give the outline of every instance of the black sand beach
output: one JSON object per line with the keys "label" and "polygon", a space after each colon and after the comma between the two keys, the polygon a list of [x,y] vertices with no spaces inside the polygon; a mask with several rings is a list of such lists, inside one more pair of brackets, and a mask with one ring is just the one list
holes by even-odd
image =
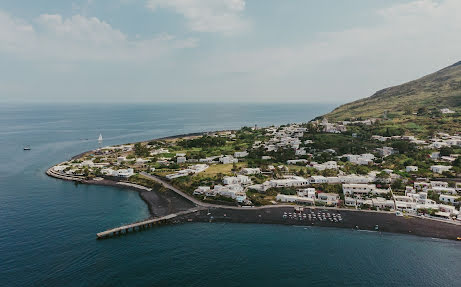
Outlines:
{"label": "black sand beach", "polygon": [[[279,208],[251,209],[252,208],[238,210],[221,208],[212,208],[204,210],[200,210],[193,214],[188,214],[181,217],[181,221],[186,222],[214,222],[247,223],[274,224],[309,226],[346,228],[355,229],[397,233],[454,240],[461,235],[461,225],[447,223],[421,218],[406,216],[397,216],[392,213],[371,212],[361,211],[314,208],[306,208],[301,212],[295,212],[294,208],[286,207]],[[325,214],[326,219],[322,221],[318,220],[319,215]],[[284,212],[297,215],[291,218],[287,215],[284,219]],[[339,218],[343,220],[331,221],[327,218]],[[314,213],[317,219],[312,218]],[[311,219],[309,220],[309,214],[311,214]]]}

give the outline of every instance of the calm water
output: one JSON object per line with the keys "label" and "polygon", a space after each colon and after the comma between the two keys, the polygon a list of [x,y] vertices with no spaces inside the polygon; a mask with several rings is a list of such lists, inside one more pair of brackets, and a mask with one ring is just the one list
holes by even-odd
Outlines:
{"label": "calm water", "polygon": [[[288,286],[374,285],[389,286],[459,286],[461,278],[461,245],[456,242],[417,237],[321,228],[305,228],[281,226],[230,224],[190,224],[160,228],[111,240],[95,241],[95,234],[110,227],[145,218],[149,212],[136,193],[109,187],[79,186],[47,177],[44,173],[48,167],[81,152],[96,147],[99,133],[104,135],[104,144],[117,144],[183,133],[239,127],[246,125],[264,125],[306,121],[330,110],[333,106],[321,105],[211,105],[116,105],[100,107],[87,105],[61,106],[2,105],[0,111],[0,286],[111,286],[115,285],[156,286]],[[32,149],[29,153],[21,150],[27,143]]]}

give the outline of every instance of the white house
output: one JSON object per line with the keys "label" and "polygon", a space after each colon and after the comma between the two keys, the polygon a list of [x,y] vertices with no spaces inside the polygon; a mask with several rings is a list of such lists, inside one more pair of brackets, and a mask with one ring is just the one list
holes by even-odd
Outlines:
{"label": "white house", "polygon": [[219,158],[219,162],[223,163],[221,164],[226,164],[237,163],[238,161],[238,159],[233,157],[229,155],[225,156]]}
{"label": "white house", "polygon": [[287,164],[290,164],[295,165],[299,163],[306,163],[309,161],[305,159],[296,159],[294,160],[287,160]]}
{"label": "white house", "polygon": [[309,182],[312,184],[318,184],[327,183],[328,181],[326,177],[322,176],[312,176],[308,178]]}
{"label": "white house", "polygon": [[444,212],[448,212],[451,215],[457,215],[461,213],[453,206],[449,205],[439,204],[438,206],[440,210],[440,211]]}
{"label": "white house", "polygon": [[264,184],[267,184],[271,186],[269,187],[300,187],[309,185],[309,180],[306,179],[302,177],[296,176],[288,176],[283,179],[269,180],[271,181],[264,182]]}
{"label": "white house", "polygon": [[314,204],[315,200],[315,199],[307,197],[301,197],[294,195],[289,195],[279,194],[276,196],[276,200],[282,202],[287,202],[305,204]]}
{"label": "white house", "polygon": [[306,189],[302,189],[298,190],[297,195],[300,197],[306,197],[311,198],[315,200],[316,196],[316,192],[315,188],[304,188]]}
{"label": "white house", "polygon": [[373,201],[370,199],[366,199],[358,198],[357,201],[357,206],[361,206],[366,205],[371,206],[373,205]]}
{"label": "white house", "polygon": [[178,156],[177,159],[177,163],[180,164],[187,162],[186,161],[186,157],[182,156]]}
{"label": "white house", "polygon": [[406,166],[406,172],[414,172],[418,171],[418,167],[416,166]]}
{"label": "white house", "polygon": [[234,177],[226,176],[223,178],[223,182],[225,185],[238,184],[251,184],[251,180],[248,176],[242,175],[238,175]]}
{"label": "white house", "polygon": [[435,165],[430,167],[431,171],[435,173],[441,174],[446,171],[448,171],[453,167],[451,166],[439,165]]}
{"label": "white house", "polygon": [[113,171],[112,176],[123,177],[123,178],[127,178],[133,175],[134,175],[134,170],[131,168],[127,169],[123,169],[115,170]]}
{"label": "white house", "polygon": [[212,189],[208,186],[200,186],[196,188],[193,193],[194,195],[198,195],[205,194],[205,193],[210,191]]}
{"label": "white house", "polygon": [[413,197],[409,196],[399,196],[395,195],[394,197],[395,201],[404,202],[414,202],[414,201]]}
{"label": "white house", "polygon": [[353,175],[348,175],[338,176],[342,184],[343,183],[366,183],[373,182],[375,178],[371,176],[367,175],[359,175],[351,174]]}
{"label": "white house", "polygon": [[243,168],[241,171],[242,174],[246,175],[250,175],[259,174],[261,173],[261,169],[259,168]]}
{"label": "white house", "polygon": [[443,188],[447,188],[449,187],[449,183],[444,181],[431,181],[430,184],[431,187],[434,188],[438,187]]}
{"label": "white house", "polygon": [[337,162],[335,161],[329,161],[322,164],[314,163],[313,163],[312,167],[320,171],[328,169],[338,169]]}
{"label": "white house", "polygon": [[356,206],[357,204],[357,200],[355,198],[349,197],[345,197],[345,205],[348,206]]}
{"label": "white house", "polygon": [[239,152],[235,152],[234,155],[235,158],[242,158],[248,156],[249,153],[246,151],[243,151]]}
{"label": "white house", "polygon": [[366,154],[356,155],[352,155],[348,154],[350,155],[344,155],[348,160],[349,162],[354,163],[360,165],[367,165],[373,163],[374,158],[375,158],[373,154]]}
{"label": "white house", "polygon": [[317,198],[318,201],[321,202],[325,203],[329,205],[336,205],[339,199],[339,195],[335,193],[318,193]]}
{"label": "white house", "polygon": [[385,200],[387,199],[380,197],[376,197],[378,198],[373,198],[372,201],[373,206],[380,208],[384,208],[395,209],[395,204],[393,200]]}
{"label": "white house", "polygon": [[456,112],[448,108],[443,108],[439,110],[441,111],[440,112],[443,114],[452,114]]}
{"label": "white house", "polygon": [[229,197],[238,201],[238,202],[242,202],[246,200],[246,195],[242,186],[238,184],[231,184],[229,185],[223,186],[219,185],[215,185],[214,190],[216,193],[222,196]]}
{"label": "white house", "polygon": [[444,202],[453,204],[457,202],[457,199],[461,196],[456,195],[456,196],[453,195],[441,194],[440,193],[439,200]]}
{"label": "white house", "polygon": [[93,161],[91,160],[84,160],[86,161],[82,161],[79,165],[79,166],[84,167],[93,167],[94,165]]}
{"label": "white house", "polygon": [[439,194],[442,193],[447,193],[452,195],[456,195],[457,193],[456,189],[455,188],[445,187],[433,187],[429,189]]}
{"label": "white house", "polygon": [[344,184],[342,185],[343,193],[346,195],[364,195],[368,194],[372,192],[376,189],[376,185],[372,184]]}
{"label": "white house", "polygon": [[305,149],[303,148],[299,149],[298,148],[295,152],[295,155],[302,156],[302,155],[306,155],[307,153]]}

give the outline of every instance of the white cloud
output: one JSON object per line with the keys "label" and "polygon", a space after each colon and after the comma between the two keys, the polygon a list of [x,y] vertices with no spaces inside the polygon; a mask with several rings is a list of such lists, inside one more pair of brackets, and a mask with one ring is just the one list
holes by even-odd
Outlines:
{"label": "white cloud", "polygon": [[147,39],[140,39],[136,38],[132,40],[126,35],[109,24],[94,17],[88,18],[80,15],[76,15],[69,18],[64,18],[60,15],[42,14],[32,23],[27,23],[23,20],[14,18],[0,10],[0,51],[28,58],[67,60],[141,60],[157,58],[176,49],[197,47],[197,39],[177,39],[170,35],[160,35]]}
{"label": "white cloud", "polygon": [[240,32],[246,29],[249,24],[241,15],[245,8],[245,0],[148,0],[146,6],[153,11],[162,8],[171,9],[177,13],[182,15],[187,21],[189,28],[194,31],[201,32],[217,32],[227,34],[232,34]]}
{"label": "white cloud", "polygon": [[[242,100],[248,99],[248,94],[263,95],[266,100],[279,101],[285,99],[313,101],[318,99],[341,102],[368,96],[377,90],[411,80],[437,70],[461,59],[461,39],[459,35],[461,28],[461,0],[422,0],[394,6],[376,12],[376,16],[381,18],[378,24],[318,35],[315,41],[306,41],[300,45],[288,45],[276,47],[266,47],[257,50],[228,53],[216,53],[196,69],[206,78],[213,77],[230,83],[228,93],[234,95],[242,95]],[[223,86],[223,82],[217,81],[216,86]]]}

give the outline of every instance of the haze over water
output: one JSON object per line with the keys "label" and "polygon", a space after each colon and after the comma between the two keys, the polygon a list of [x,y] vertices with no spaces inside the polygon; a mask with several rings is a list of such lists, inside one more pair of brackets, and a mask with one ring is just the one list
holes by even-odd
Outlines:
{"label": "haze over water", "polygon": [[[332,109],[332,105],[255,105],[219,104],[143,105],[107,105],[1,105],[0,113],[0,286],[102,286],[125,285],[148,286],[326,286],[334,285],[427,286],[458,286],[461,279],[461,246],[458,242],[409,236],[324,228],[311,228],[269,225],[223,224],[198,223],[164,227],[109,240],[97,241],[94,234],[108,228],[146,218],[149,211],[136,192],[109,187],[78,185],[45,176],[46,169],[79,153],[97,147],[97,138],[101,132],[106,146],[179,134],[251,126],[305,122]],[[31,145],[32,151],[23,151],[24,145]]]}

